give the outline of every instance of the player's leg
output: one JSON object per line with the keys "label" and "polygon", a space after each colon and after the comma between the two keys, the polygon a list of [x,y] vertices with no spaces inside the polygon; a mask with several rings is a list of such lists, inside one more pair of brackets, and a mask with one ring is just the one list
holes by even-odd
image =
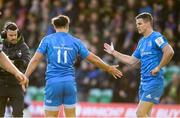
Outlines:
{"label": "player's leg", "polygon": [[71,82],[66,82],[66,84],[64,84],[64,91],[65,89],[64,94],[64,106],[65,116],[68,117],[76,117],[76,104],[77,98],[76,93],[77,95],[76,83],[73,81],[69,81]]}
{"label": "player's leg", "polygon": [[4,117],[6,105],[7,103],[7,97],[1,96],[0,97],[0,117]]}
{"label": "player's leg", "polygon": [[137,117],[148,117],[151,110],[154,104],[155,103],[143,101],[140,101],[140,103],[138,105],[136,113]]}
{"label": "player's leg", "polygon": [[64,109],[66,117],[76,117],[76,112],[75,114],[76,110],[75,106],[73,107],[67,108],[69,107],[66,107],[68,106],[64,107]]}
{"label": "player's leg", "polygon": [[45,110],[45,117],[58,117],[58,111],[55,111]]}
{"label": "player's leg", "polygon": [[54,84],[46,85],[45,92],[45,96],[44,100],[46,101],[44,101],[45,107],[45,117],[58,117],[59,110],[60,106],[62,103],[62,85],[59,83],[52,83]]}
{"label": "player's leg", "polygon": [[15,88],[14,87],[10,90],[13,91],[11,93],[11,97],[9,97],[9,102],[12,107],[13,111],[12,112],[13,117],[23,117],[24,102],[24,93],[21,87],[22,86],[19,86]]}
{"label": "player's leg", "polygon": [[147,113],[148,117],[151,117],[152,107],[151,110],[150,109],[148,115]]}
{"label": "player's leg", "polygon": [[10,102],[9,100],[11,107],[12,105],[13,111],[12,113],[13,117],[23,117],[24,102],[24,98],[20,96],[18,97],[10,97]]}
{"label": "player's leg", "polygon": [[140,103],[139,103],[137,108],[137,112],[136,112],[138,117],[146,117],[150,116],[151,111],[154,104],[158,104],[161,96],[163,93],[163,84],[159,84],[155,85],[148,86],[146,85],[143,89],[143,85],[140,90],[141,92],[140,91],[141,95],[140,98]]}

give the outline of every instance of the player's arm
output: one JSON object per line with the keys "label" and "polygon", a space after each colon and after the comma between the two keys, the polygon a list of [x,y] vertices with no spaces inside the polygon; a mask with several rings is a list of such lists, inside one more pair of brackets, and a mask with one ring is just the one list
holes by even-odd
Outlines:
{"label": "player's arm", "polygon": [[134,65],[138,66],[136,65],[139,64],[140,60],[139,62],[139,59],[138,59],[133,56],[126,55],[118,52],[116,50],[115,51],[113,46],[111,43],[111,47],[109,44],[105,43],[104,46],[105,49],[104,50],[108,53],[112,55],[116,58],[121,62],[128,65],[132,66],[136,66]]}
{"label": "player's arm", "polygon": [[158,66],[153,70],[152,71],[151,73],[154,75],[158,74],[156,73],[159,72],[159,70],[167,64],[169,63],[172,58],[174,54],[174,50],[172,48],[168,43],[162,50],[163,51],[163,55],[161,60]]}
{"label": "player's arm", "polygon": [[103,63],[103,59],[102,61],[99,57],[92,53],[91,53],[87,56],[86,60],[95,65],[103,70],[108,72],[114,76],[115,77],[116,76],[120,78],[122,76],[122,72],[120,71],[116,68],[118,66],[111,66],[107,64],[104,62]]}
{"label": "player's arm", "polygon": [[21,81],[21,82],[25,80],[26,78],[13,64],[9,59],[4,53],[5,52],[0,52],[0,64],[2,68],[11,73],[14,75],[15,75],[16,78],[20,81]]}
{"label": "player's arm", "polygon": [[37,67],[37,66],[39,63],[43,58],[43,54],[42,54],[38,52],[36,52],[30,61],[27,68],[25,73],[26,77],[29,77],[32,73]]}
{"label": "player's arm", "polygon": [[37,66],[42,59],[43,59],[44,55],[45,54],[46,54],[47,45],[47,41],[45,36],[41,41],[37,50],[32,58],[29,63],[25,73],[26,77],[28,77],[29,79],[29,77],[32,73],[37,67]]}
{"label": "player's arm", "polygon": [[133,66],[137,65],[138,63],[139,65],[139,60],[133,56],[131,56],[124,54],[118,52],[114,50],[112,53],[112,55],[116,58],[121,62],[128,65]]}
{"label": "player's arm", "polygon": [[159,68],[161,68],[167,64],[169,63],[172,58],[174,54],[174,51],[170,45],[169,44],[167,45],[163,48],[163,56],[159,65]]}

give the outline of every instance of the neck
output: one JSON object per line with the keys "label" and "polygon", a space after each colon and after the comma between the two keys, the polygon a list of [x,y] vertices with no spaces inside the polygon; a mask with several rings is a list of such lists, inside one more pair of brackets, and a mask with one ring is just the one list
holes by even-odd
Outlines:
{"label": "neck", "polygon": [[57,32],[63,32],[67,33],[68,31],[68,29],[64,28],[59,28],[55,29],[56,31]]}
{"label": "neck", "polygon": [[147,30],[143,35],[144,37],[148,37],[153,31],[153,29],[152,28],[148,28]]}

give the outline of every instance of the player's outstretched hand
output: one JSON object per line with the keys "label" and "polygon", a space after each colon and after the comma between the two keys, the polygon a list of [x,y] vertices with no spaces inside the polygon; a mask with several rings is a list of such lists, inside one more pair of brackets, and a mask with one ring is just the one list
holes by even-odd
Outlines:
{"label": "player's outstretched hand", "polygon": [[161,68],[158,67],[154,68],[151,72],[151,73],[154,77],[160,70],[160,69]]}
{"label": "player's outstretched hand", "polygon": [[123,76],[122,72],[116,68],[120,65],[112,65],[114,66],[110,66],[108,70],[108,72],[114,76],[114,78],[118,79],[117,78],[117,77],[120,78]]}
{"label": "player's outstretched hand", "polygon": [[110,54],[112,54],[114,50],[113,42],[111,42],[111,45],[110,45],[106,43],[104,43],[104,51],[105,51]]}

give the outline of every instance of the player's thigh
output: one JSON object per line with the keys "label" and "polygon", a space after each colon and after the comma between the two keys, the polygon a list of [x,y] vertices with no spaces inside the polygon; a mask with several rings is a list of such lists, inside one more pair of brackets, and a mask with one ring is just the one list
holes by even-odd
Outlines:
{"label": "player's thigh", "polygon": [[136,113],[138,117],[145,117],[149,116],[149,112],[150,112],[154,104],[155,103],[143,101],[140,101],[138,105]]}
{"label": "player's thigh", "polygon": [[73,81],[69,82],[66,82],[64,85],[64,97],[63,101],[65,109],[66,108],[71,108],[75,107],[75,105],[77,101],[77,92],[76,83]]}
{"label": "player's thigh", "polygon": [[54,112],[59,111],[59,106],[62,105],[63,92],[63,88],[61,84],[59,83],[52,83],[54,84],[46,85],[45,90],[44,105],[46,111],[50,111]]}
{"label": "player's thigh", "polygon": [[163,85],[159,84],[160,85],[153,85],[153,87],[150,87],[144,90],[143,92],[140,100],[142,101],[151,102],[155,104],[158,104],[163,93],[163,88],[164,90]]}

